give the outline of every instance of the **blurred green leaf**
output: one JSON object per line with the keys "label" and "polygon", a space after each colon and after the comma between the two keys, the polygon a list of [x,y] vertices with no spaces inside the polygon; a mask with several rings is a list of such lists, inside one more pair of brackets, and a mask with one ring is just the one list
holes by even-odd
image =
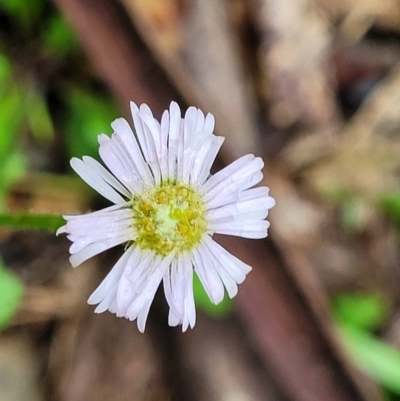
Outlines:
{"label": "blurred green leaf", "polygon": [[197,274],[194,274],[193,281],[193,285],[195,302],[196,306],[208,315],[214,317],[224,317],[230,314],[232,310],[233,302],[226,293],[222,302],[216,305],[211,302],[198,277]]}
{"label": "blurred green leaf", "polygon": [[19,305],[22,299],[24,288],[23,284],[20,279],[9,271],[4,265],[2,261],[0,261],[0,330],[7,328]]}
{"label": "blurred green leaf", "polygon": [[53,137],[54,130],[52,122],[48,108],[46,100],[42,94],[33,89],[30,92],[28,96],[28,103],[26,109],[27,117],[30,129],[35,138],[39,140],[51,140]]}
{"label": "blurred green leaf", "polygon": [[111,131],[110,124],[119,114],[115,104],[107,97],[86,92],[78,88],[74,88],[66,93],[66,97],[69,109],[68,118],[66,122],[68,154],[71,158],[73,156],[80,157],[84,155],[89,155],[94,157],[98,157],[98,143],[97,139],[99,134],[106,133]]}
{"label": "blurred green leaf", "polygon": [[392,221],[398,225],[400,225],[400,192],[394,192],[392,193],[386,194],[382,197],[380,203],[379,201],[379,205],[382,211],[386,213]]}
{"label": "blurred green leaf", "polygon": [[4,209],[4,201],[11,183],[12,185],[15,181],[26,173],[27,169],[28,162],[26,156],[21,151],[15,150],[8,154],[1,165],[0,176],[0,210]]}
{"label": "blurred green leaf", "polygon": [[361,369],[370,374],[373,378],[393,392],[400,395],[400,352],[394,348],[376,338],[370,333],[360,330],[352,326],[342,325],[340,329],[344,343],[349,352]]}
{"label": "blurred green leaf", "polygon": [[351,196],[353,197],[343,198],[341,205],[341,218],[343,226],[346,229],[353,232],[358,232],[362,231],[365,227],[366,223],[368,219],[368,209],[367,205],[364,200],[356,196]]}
{"label": "blurred green leaf", "polygon": [[347,325],[368,330],[373,330],[379,327],[379,326],[388,315],[388,309],[387,305],[381,297],[375,294],[340,294],[333,299],[333,312],[338,321]]}
{"label": "blurred green leaf", "polygon": [[1,100],[0,117],[0,166],[5,159],[7,154],[11,151],[11,147],[15,142],[22,124],[24,116],[22,104],[23,102],[19,87],[15,83],[8,88],[8,92],[3,95]]}
{"label": "blurred green leaf", "polygon": [[4,55],[0,53],[0,95],[1,93],[1,89],[4,85],[4,84],[8,79],[11,73],[12,68],[10,63],[7,57]]}
{"label": "blurred green leaf", "polygon": [[52,53],[60,53],[65,54],[77,49],[80,47],[79,42],[76,36],[65,20],[60,14],[55,14],[49,21],[46,27],[42,31],[42,41],[46,50]]}
{"label": "blurred green leaf", "polygon": [[45,6],[46,6],[46,0],[33,0],[29,1],[23,0],[0,0],[0,7],[13,17],[18,19],[20,22],[26,26],[32,26],[39,18],[42,14]]}

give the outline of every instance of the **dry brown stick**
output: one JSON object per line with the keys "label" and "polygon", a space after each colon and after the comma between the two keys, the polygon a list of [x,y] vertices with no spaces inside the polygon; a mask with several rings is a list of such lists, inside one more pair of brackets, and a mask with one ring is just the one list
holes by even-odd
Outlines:
{"label": "dry brown stick", "polygon": [[234,250],[235,254],[253,266],[253,270],[242,286],[238,296],[238,309],[259,349],[260,353],[273,368],[277,377],[284,386],[287,393],[293,401],[327,401],[364,400],[357,387],[348,376],[342,363],[333,352],[330,343],[320,330],[313,314],[309,309],[294,283],[282,267],[282,262],[273,247],[267,247],[260,241],[251,242],[238,239],[229,239],[229,243],[222,237],[221,241],[226,248]]}
{"label": "dry brown stick", "polygon": [[[244,286],[239,299],[239,307],[248,326],[265,361],[270,362],[292,400],[304,401],[337,400],[364,400],[357,387],[344,371],[341,362],[333,352],[328,340],[323,336],[312,312],[299,296],[295,296],[298,289],[285,273],[280,264],[273,255],[265,249],[260,242],[243,249],[243,244],[234,239],[228,239],[225,244],[229,248],[237,248],[243,259],[253,264],[254,270]],[[125,101],[126,89],[120,87],[133,88],[138,85],[132,93],[133,100],[150,98],[153,105],[156,98],[165,105],[168,95],[165,91],[156,86],[152,95],[146,92],[133,71],[142,69],[138,61],[133,43],[129,46],[129,30],[124,34],[114,8],[116,4],[110,1],[56,0],[78,31],[94,64],[100,66],[104,76],[118,98]],[[110,53],[123,67],[121,72],[118,68],[107,69]],[[97,30],[86,28],[93,25]]]}
{"label": "dry brown stick", "polygon": [[[159,117],[170,101],[165,100],[177,95],[171,88],[161,69],[158,68],[147,50],[133,30],[129,30],[129,21],[123,18],[124,14],[112,1],[106,0],[54,0],[65,15],[80,39],[88,56],[93,60],[93,65],[100,76],[107,84],[113,92],[123,111],[129,111],[129,101],[134,100],[138,103],[147,103],[152,109],[155,114]],[[158,92],[162,92],[165,96],[159,97]]]}

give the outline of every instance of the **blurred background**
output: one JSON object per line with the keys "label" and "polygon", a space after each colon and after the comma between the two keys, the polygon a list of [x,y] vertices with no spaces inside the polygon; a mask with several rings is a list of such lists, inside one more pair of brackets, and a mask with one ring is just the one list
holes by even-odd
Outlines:
{"label": "blurred background", "polygon": [[262,156],[266,163],[264,182],[278,202],[268,218],[271,222],[270,237],[259,242],[221,236],[217,241],[254,268],[234,299],[212,307],[195,281],[198,324],[188,334],[167,326],[167,307],[162,292],[155,299],[144,336],[138,332],[135,324],[108,314],[95,315],[85,301],[122,252],[121,246],[72,270],[68,261],[68,240],[47,232],[0,230],[0,401],[160,400],[287,401],[400,401],[400,272],[399,267],[400,185],[400,2],[396,0],[53,0],[0,0],[0,226],[9,212],[60,214],[83,213],[105,204],[71,172],[68,160],[73,156],[91,155],[97,159],[97,135],[111,133],[110,122],[121,115],[129,118],[129,100],[148,103],[157,118],[173,99],[184,108],[192,104],[216,116],[218,134],[226,137],[217,168],[248,152]]}

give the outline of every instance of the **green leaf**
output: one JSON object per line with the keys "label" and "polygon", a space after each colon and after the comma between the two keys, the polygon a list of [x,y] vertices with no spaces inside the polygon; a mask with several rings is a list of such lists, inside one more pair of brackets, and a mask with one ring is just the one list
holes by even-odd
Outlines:
{"label": "green leaf", "polygon": [[98,135],[102,133],[106,133],[111,131],[110,124],[119,114],[117,109],[112,101],[107,97],[97,94],[92,94],[78,88],[74,88],[66,93],[66,97],[69,108],[69,114],[66,122],[68,154],[71,158],[73,156],[80,157],[84,155],[89,155],[94,157],[98,157]]}
{"label": "green leaf", "polygon": [[400,351],[379,340],[371,334],[351,326],[342,325],[340,329],[344,343],[349,352],[361,369],[373,377],[377,381],[390,390],[399,395],[400,395]]}
{"label": "green leaf", "polygon": [[379,203],[379,205],[382,211],[387,214],[392,221],[398,225],[400,225],[400,192],[392,192],[394,193],[390,193],[383,195]]}
{"label": "green leaf", "polygon": [[7,92],[1,97],[0,122],[0,168],[3,161],[5,160],[6,156],[10,151],[15,142],[22,124],[24,115],[21,106],[23,101],[20,90],[16,84],[14,84],[9,87]]}
{"label": "green leaf", "polygon": [[373,330],[379,327],[380,325],[388,315],[388,306],[380,296],[375,294],[340,294],[333,299],[333,312],[339,322],[359,328]]}
{"label": "green leaf", "polygon": [[62,16],[56,13],[49,21],[46,27],[42,31],[42,41],[44,42],[44,46],[46,50],[52,53],[66,54],[79,48],[80,47],[79,42],[77,38],[72,30],[65,20]]}
{"label": "green leaf", "polygon": [[52,122],[48,108],[47,103],[43,95],[32,89],[28,97],[28,103],[26,109],[27,117],[30,128],[34,137],[40,140],[49,140],[53,139],[54,128]]}
{"label": "green leaf", "polygon": [[40,17],[46,4],[46,0],[33,0],[29,1],[23,0],[0,0],[0,7],[22,23],[26,26],[32,26]]}
{"label": "green leaf", "polygon": [[3,82],[7,80],[9,77],[11,73],[11,65],[7,57],[4,55],[0,53],[0,89],[3,85]]}
{"label": "green leaf", "polygon": [[232,310],[233,302],[226,293],[224,298],[222,302],[216,305],[211,302],[198,277],[197,274],[194,274],[193,279],[193,285],[195,302],[196,306],[209,316],[222,318],[230,314]]}
{"label": "green leaf", "polygon": [[0,260],[0,330],[3,330],[9,326],[10,322],[22,300],[24,290],[24,286],[21,280],[7,269],[6,269],[4,265]]}
{"label": "green leaf", "polygon": [[27,164],[28,164],[26,156],[22,152],[18,151],[12,151],[9,155],[5,157],[1,166],[0,175],[0,210],[2,210],[4,206],[4,202],[9,188],[18,178],[22,177],[27,170]]}

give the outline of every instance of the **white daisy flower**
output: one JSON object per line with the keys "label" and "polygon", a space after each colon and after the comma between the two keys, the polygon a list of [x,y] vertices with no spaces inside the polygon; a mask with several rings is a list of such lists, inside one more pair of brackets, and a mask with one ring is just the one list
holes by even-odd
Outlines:
{"label": "white daisy flower", "polygon": [[160,124],[153,116],[148,106],[144,104],[139,108],[132,101],[131,106],[135,134],[125,119],[119,118],[112,123],[113,133],[111,138],[103,134],[99,136],[99,153],[108,170],[91,157],[73,158],[70,164],[86,183],[115,205],[96,212],[77,216],[64,216],[66,223],[57,233],[66,233],[72,244],[70,262],[75,267],[92,257],[116,245],[125,244],[125,252],[99,286],[88,299],[89,304],[98,304],[94,312],[101,313],[108,310],[118,316],[137,321],[138,329],[143,333],[150,306],[162,280],[166,298],[169,305],[169,325],[174,326],[181,324],[183,331],[195,325],[196,316],[193,292],[193,271],[198,275],[211,301],[216,305],[223,300],[225,290],[232,299],[237,293],[239,284],[243,282],[251,267],[233,256],[212,239],[214,233],[251,238],[266,238],[269,224],[265,219],[275,203],[267,187],[252,188],[263,179],[263,160],[251,154],[241,157],[214,175],[209,172],[224,139],[213,134],[215,121],[212,113],[205,116],[198,108],[190,107],[182,119],[179,106],[174,101],[164,113]]}

